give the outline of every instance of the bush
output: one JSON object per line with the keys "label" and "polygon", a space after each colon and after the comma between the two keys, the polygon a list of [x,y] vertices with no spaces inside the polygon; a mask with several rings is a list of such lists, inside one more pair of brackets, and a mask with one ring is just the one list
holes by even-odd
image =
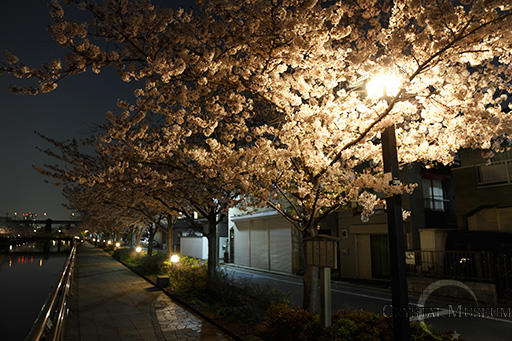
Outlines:
{"label": "bush", "polygon": [[392,340],[392,334],[393,328],[392,319],[368,312],[360,310],[350,312],[342,310],[332,316],[332,326],[326,330],[326,340],[333,340],[340,339],[347,340]]}
{"label": "bush", "polygon": [[287,304],[279,304],[271,306],[268,312],[268,320],[265,333],[262,335],[265,340],[281,340],[285,341],[304,340],[318,340],[322,332],[319,317],[305,310],[299,309],[295,309]]}
{"label": "bush", "polygon": [[194,292],[198,293],[206,291],[207,267],[207,263],[203,261],[191,257],[181,256],[178,264],[172,264],[169,259],[163,263],[165,272],[169,275],[170,281],[170,288],[177,293],[185,294],[189,294]]}
{"label": "bush", "polygon": [[[310,313],[301,309],[295,309],[288,305],[273,305],[269,311],[269,319],[262,337],[267,340],[319,340],[323,341],[338,340],[372,340],[393,341],[393,323],[391,318],[382,316],[361,310],[351,311],[352,312],[342,310],[332,316],[332,320],[331,327],[325,328],[321,327],[319,316]],[[418,323],[414,322],[411,325],[411,340],[419,341],[436,340],[451,340],[452,333],[448,332],[441,334],[431,334],[427,330],[432,331],[431,327],[425,328]]]}
{"label": "bush", "polygon": [[159,275],[166,274],[166,268],[164,264],[166,260],[166,253],[161,252],[155,253],[151,256],[147,255],[146,250],[138,253],[130,249],[124,248],[118,248],[112,251],[112,256],[115,258],[130,265],[135,271],[143,275]]}
{"label": "bush", "polygon": [[262,285],[246,280],[229,278],[226,273],[221,271],[217,276],[214,291],[209,293],[209,297],[213,300],[214,308],[223,316],[234,322],[252,323],[261,321],[266,319],[267,311],[272,304],[286,301],[285,294],[269,285]]}
{"label": "bush", "polygon": [[207,275],[207,262],[189,257],[185,256],[181,256],[178,264],[172,264],[166,261],[164,265],[168,272],[170,280],[169,288],[177,294],[187,297],[215,311],[220,315],[234,322],[257,322],[266,318],[266,312],[271,302],[284,300],[284,295],[279,291],[267,285],[263,286],[251,282],[247,280],[236,280],[230,277],[223,271],[218,271],[216,275],[213,290],[208,291],[206,287]]}
{"label": "bush", "polygon": [[164,264],[167,258],[166,253],[160,252],[159,253],[155,253],[151,256],[144,256],[139,258],[139,264],[136,265],[136,270],[140,273],[144,275],[149,275],[154,274],[159,275],[166,274]]}

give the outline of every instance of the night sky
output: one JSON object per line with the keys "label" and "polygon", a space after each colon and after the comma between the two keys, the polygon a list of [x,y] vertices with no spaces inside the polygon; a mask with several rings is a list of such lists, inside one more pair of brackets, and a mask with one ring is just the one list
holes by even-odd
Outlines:
{"label": "night sky", "polygon": [[[65,79],[54,92],[35,96],[11,94],[7,88],[9,84],[24,84],[23,81],[9,75],[0,76],[0,215],[13,217],[15,213],[36,212],[40,218],[45,211],[49,219],[65,219],[70,217],[71,212],[61,206],[67,201],[61,194],[61,188],[44,182],[47,178],[35,171],[32,166],[56,162],[36,149],[36,145],[43,149],[51,147],[34,134],[34,130],[60,141],[88,136],[95,124],[104,122],[105,111],[116,109],[117,98],[132,99],[134,84],[121,82],[114,69],[103,69],[99,75],[88,73]],[[47,7],[49,0],[0,0],[0,61],[5,62],[4,51],[10,49],[26,65],[36,67],[42,63],[58,57],[63,57],[66,51],[58,46],[45,31],[51,20]],[[176,7],[183,3],[176,1],[162,0],[158,2],[169,4]]]}

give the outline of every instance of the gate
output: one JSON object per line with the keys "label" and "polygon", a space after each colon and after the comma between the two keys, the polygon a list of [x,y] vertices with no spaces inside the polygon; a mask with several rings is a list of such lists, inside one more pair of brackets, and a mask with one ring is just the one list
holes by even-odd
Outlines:
{"label": "gate", "polygon": [[496,258],[496,284],[498,297],[500,301],[512,301],[512,257],[507,255],[503,255]]}

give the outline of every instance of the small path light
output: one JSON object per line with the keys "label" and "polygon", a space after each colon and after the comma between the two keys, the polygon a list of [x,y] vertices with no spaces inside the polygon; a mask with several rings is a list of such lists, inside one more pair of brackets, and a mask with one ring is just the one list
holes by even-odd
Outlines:
{"label": "small path light", "polygon": [[139,246],[137,246],[135,250],[137,253],[140,253],[142,250],[143,249]]}
{"label": "small path light", "polygon": [[174,272],[179,261],[179,255],[175,254],[173,255],[172,255],[170,259],[171,263],[171,271]]}

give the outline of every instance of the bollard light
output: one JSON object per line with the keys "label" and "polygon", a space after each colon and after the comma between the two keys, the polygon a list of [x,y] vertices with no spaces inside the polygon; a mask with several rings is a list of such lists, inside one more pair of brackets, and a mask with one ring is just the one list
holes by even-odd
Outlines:
{"label": "bollard light", "polygon": [[135,250],[136,250],[136,252],[140,253],[142,250],[143,249],[139,246],[137,246]]}
{"label": "bollard light", "polygon": [[170,259],[171,262],[174,263],[175,263],[179,262],[179,256],[177,255],[172,255]]}

